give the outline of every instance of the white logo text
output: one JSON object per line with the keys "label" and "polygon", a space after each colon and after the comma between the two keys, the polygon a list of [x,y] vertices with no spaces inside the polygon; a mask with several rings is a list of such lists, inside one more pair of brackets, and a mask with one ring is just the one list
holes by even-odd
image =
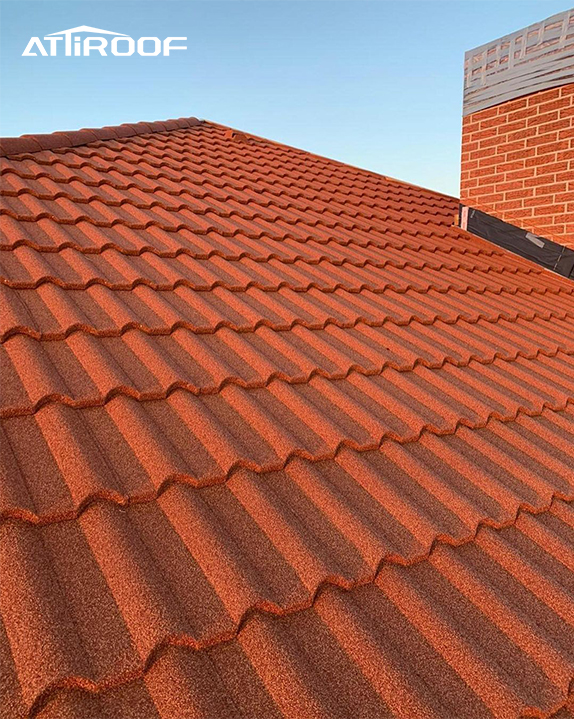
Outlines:
{"label": "white logo text", "polygon": [[[136,53],[141,56],[169,56],[171,50],[187,50],[187,46],[174,44],[179,41],[187,41],[187,37],[166,37],[163,41],[157,37],[141,37],[136,41],[128,35],[85,26],[80,26],[67,30],[50,34],[44,37],[42,42],[39,37],[31,37],[21,56],[57,56],[60,48],[65,56],[89,56],[98,52],[101,56],[113,55],[120,57],[132,56]],[[80,37],[80,33],[91,33],[85,37]],[[114,36],[110,39],[102,36],[104,35]]]}

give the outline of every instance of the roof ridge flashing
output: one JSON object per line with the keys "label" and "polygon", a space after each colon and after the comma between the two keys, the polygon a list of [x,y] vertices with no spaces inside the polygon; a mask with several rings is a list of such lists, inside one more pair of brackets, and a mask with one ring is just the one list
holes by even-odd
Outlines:
{"label": "roof ridge flashing", "polygon": [[72,131],[61,131],[45,134],[27,134],[17,137],[0,138],[0,157],[38,152],[69,147],[75,147],[98,141],[118,139],[159,132],[167,132],[178,129],[186,129],[202,123],[203,121],[193,117],[162,121],[129,123],[125,123],[114,126],[106,126],[99,128],[84,128]]}

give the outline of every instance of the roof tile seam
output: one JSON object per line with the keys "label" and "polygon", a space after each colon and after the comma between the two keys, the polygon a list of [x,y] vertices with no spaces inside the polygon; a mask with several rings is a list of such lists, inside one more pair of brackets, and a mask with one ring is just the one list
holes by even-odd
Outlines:
{"label": "roof tile seam", "polygon": [[186,329],[196,334],[214,334],[224,328],[240,333],[251,333],[264,326],[276,332],[289,331],[298,326],[311,330],[323,330],[332,325],[342,329],[350,329],[362,324],[375,328],[382,327],[387,323],[404,328],[415,321],[424,326],[430,326],[439,321],[449,325],[462,321],[475,324],[482,320],[494,324],[503,319],[513,323],[519,319],[529,321],[539,318],[544,319],[565,319],[574,318],[574,312],[562,312],[550,311],[543,313],[533,311],[528,314],[516,311],[513,316],[506,312],[500,312],[492,317],[479,312],[473,317],[460,313],[454,317],[448,318],[436,313],[429,319],[414,314],[402,321],[389,317],[382,320],[370,320],[362,316],[344,323],[334,318],[328,318],[322,322],[311,323],[298,318],[282,325],[263,318],[248,326],[241,326],[223,319],[207,329],[184,320],[180,320],[162,327],[151,327],[135,320],[125,323],[121,327],[101,330],[83,323],[75,323],[60,332],[41,332],[25,325],[15,325],[0,333],[0,345],[16,335],[26,335],[37,341],[57,341],[64,340],[77,331],[96,337],[119,337],[131,330],[138,330],[148,335],[159,336],[172,335],[178,328]]}
{"label": "roof tile seam", "polygon": [[556,703],[557,704],[547,712],[543,712],[533,706],[532,705],[523,709],[519,714],[517,719],[569,719],[573,715],[569,712],[561,717],[559,716],[564,709],[569,709],[570,703],[574,697],[574,677],[572,677],[569,682],[568,689],[563,700]]}
{"label": "roof tile seam", "polygon": [[[140,144],[128,138],[126,142],[117,142],[127,138],[109,138],[112,142],[91,141],[88,147],[71,147],[49,148],[50,154],[46,157],[30,157],[43,165],[54,164],[71,152],[76,157],[87,159],[96,157],[114,162],[123,158],[127,151],[136,163],[152,158],[163,163],[167,160],[180,162],[192,157],[199,147],[204,153],[193,158],[197,164],[208,164],[214,167],[236,165],[253,166],[257,172],[261,168],[266,172],[283,172],[285,177],[292,173],[300,178],[303,172],[312,173],[322,179],[330,178],[334,184],[377,192],[382,187],[392,186],[418,197],[426,197],[427,201],[445,205],[457,201],[453,196],[441,196],[438,192],[429,190],[423,191],[404,182],[365,171],[365,177],[357,177],[358,173],[336,160],[313,161],[313,156],[301,150],[301,158],[294,160],[289,152],[276,152],[274,142],[269,140],[269,146],[259,145],[241,146],[232,144],[223,149],[199,136],[195,147],[190,146],[188,133],[181,136],[182,142],[176,142],[176,133],[170,132],[163,147],[158,147],[151,142]],[[26,160],[32,154],[28,151],[10,159],[16,161]],[[279,169],[266,170],[271,162],[281,164]]]}
{"label": "roof tile seam", "polygon": [[63,148],[70,148],[88,144],[97,141],[157,133],[165,133],[175,129],[189,128],[203,123],[202,121],[193,117],[176,120],[158,121],[147,123],[126,123],[114,126],[107,126],[100,128],[88,128],[72,131],[61,131],[48,134],[31,134],[14,137],[0,138],[0,157],[7,157],[24,153],[32,153]]}
{"label": "roof tile seam", "polygon": [[[139,276],[130,282],[111,282],[101,277],[95,277],[83,282],[75,282],[65,281],[58,277],[47,275],[32,281],[13,280],[0,276],[0,284],[13,290],[35,290],[45,284],[54,285],[65,291],[84,291],[94,286],[102,286],[113,292],[130,292],[140,286],[144,286],[155,292],[173,292],[180,287],[185,287],[197,293],[210,293],[217,288],[233,293],[246,293],[252,289],[267,293],[278,293],[282,290],[288,290],[298,294],[308,293],[313,290],[326,294],[342,292],[353,294],[371,293],[377,295],[382,295],[392,292],[401,295],[412,293],[425,295],[433,291],[439,294],[466,294],[473,292],[478,294],[513,295],[522,294],[529,295],[574,295],[574,288],[565,287],[541,286],[514,287],[462,284],[458,286],[451,282],[440,287],[431,281],[424,285],[406,284],[401,286],[390,281],[384,284],[373,285],[363,282],[354,286],[339,282],[321,286],[317,281],[310,281],[306,284],[295,284],[287,280],[282,280],[273,284],[264,284],[259,280],[250,280],[241,284],[231,284],[226,280],[216,280],[211,283],[202,284],[183,278],[170,283],[160,283]],[[531,271],[527,270],[519,274],[529,275]],[[504,270],[493,274],[504,274]],[[517,274],[510,270],[509,275]]]}
{"label": "roof tile seam", "polygon": [[[93,194],[89,196],[80,196],[61,191],[54,193],[41,193],[29,188],[23,188],[17,191],[5,190],[0,191],[0,196],[4,197],[19,198],[23,196],[29,196],[39,200],[56,202],[60,198],[79,205],[99,202],[108,207],[121,207],[126,204],[141,209],[150,209],[157,206],[170,211],[189,208],[190,203],[182,203],[178,206],[171,207],[158,200],[145,204],[126,197],[121,200],[112,200],[104,196]],[[410,214],[407,210],[401,213],[401,220],[374,212],[368,213],[359,209],[350,210],[346,208],[337,212],[327,206],[320,208],[316,205],[312,212],[324,214],[331,213],[342,217],[357,218],[368,220],[387,220],[404,221],[404,216]],[[152,196],[159,191],[168,196],[176,198],[189,197],[196,200],[199,196],[183,188],[177,192],[162,187],[144,188],[136,185],[132,188],[118,187],[118,191],[129,192],[133,189]],[[273,199],[266,200],[250,198],[245,204],[259,206],[265,208],[291,209],[303,211],[309,208],[302,208],[294,202],[284,205]],[[226,197],[218,197],[211,193],[206,192],[202,197],[225,203],[233,200],[237,200],[237,196],[230,194]],[[196,211],[196,214],[216,213],[216,209],[210,208],[204,211]],[[417,208],[416,216],[421,215],[420,208]],[[278,195],[276,199],[281,199],[285,195]],[[219,216],[228,217],[228,213]],[[88,186],[83,180],[82,185]],[[437,213],[430,213],[434,217]]]}
{"label": "roof tile seam", "polygon": [[[449,318],[436,315],[431,318],[420,318],[414,315],[402,321],[391,317],[386,317],[382,320],[369,320],[360,316],[354,320],[340,323],[334,318],[327,319],[325,323],[313,324],[306,324],[301,320],[296,320],[288,326],[273,326],[266,322],[262,326],[259,321],[249,328],[218,324],[212,331],[198,331],[197,334],[214,334],[222,330],[228,330],[240,334],[248,334],[255,333],[261,327],[265,327],[277,333],[291,332],[295,327],[299,326],[312,332],[325,330],[328,326],[333,325],[340,329],[353,329],[362,324],[369,327],[378,328],[383,327],[387,324],[400,327],[407,327],[416,323],[422,326],[431,326],[439,322],[451,326],[460,323],[467,323],[472,325],[484,322],[491,324],[497,324],[502,321],[514,324],[520,320],[529,323],[533,323],[539,320],[546,322],[553,318],[563,321],[574,317],[574,313],[566,312],[558,313],[551,311],[540,312],[532,311],[528,316],[518,312],[511,316],[506,313],[499,313],[491,317],[480,314],[474,317],[468,317],[462,314]],[[130,331],[140,332],[150,335],[167,336],[172,334],[180,328],[187,329],[179,321],[169,326],[155,330],[139,323],[135,326],[129,328],[120,334]],[[51,339],[47,341],[64,341],[66,337]],[[42,337],[30,337],[35,341],[42,342]],[[6,342],[18,334],[12,334],[3,342]],[[83,331],[81,327],[73,330],[74,333]],[[104,337],[110,336],[105,333]]]}
{"label": "roof tile seam", "polygon": [[[225,180],[219,184],[211,177],[201,180],[195,180],[194,185],[201,187],[207,185],[211,190],[205,190],[202,195],[189,192],[192,197],[210,197],[217,199],[210,188],[229,191],[229,186],[238,191],[249,190],[259,190],[267,195],[271,195],[275,201],[270,200],[268,204],[273,204],[286,197],[293,201],[301,198],[315,201],[318,197],[322,204],[328,206],[329,202],[335,201],[343,206],[346,212],[348,205],[348,198],[352,193],[338,193],[343,195],[342,200],[337,193],[331,191],[331,199],[327,201],[320,191],[310,197],[309,180],[300,180],[299,184],[295,183],[282,187],[280,192],[275,192],[267,186],[272,181],[275,186],[278,178],[274,175],[269,182],[261,182],[261,178],[265,177],[265,173],[258,173],[255,177],[236,173],[243,181],[242,185],[234,176],[232,183],[228,167],[225,172],[219,174]],[[404,199],[382,199],[378,197],[378,201],[370,203],[366,201],[364,195],[354,195],[361,201],[352,205],[359,208],[365,205],[369,208],[381,211],[383,215],[373,213],[376,217],[380,217],[386,221],[404,222]],[[166,178],[170,183],[174,183],[174,177],[161,171],[154,176],[137,169],[130,173],[121,166],[111,166],[111,170],[107,170],[126,177],[134,177],[139,174],[148,179]],[[447,208],[433,211],[421,212],[419,204],[410,214],[417,218],[427,214],[431,215],[430,219],[424,222],[425,226],[439,217],[451,218],[454,208]],[[179,179],[182,173],[182,169],[187,169],[195,176],[199,172],[206,172],[200,168],[180,164],[171,168]],[[449,224],[440,226],[443,231],[453,232],[457,229],[450,221]],[[102,168],[98,166],[88,165],[89,169],[102,173]],[[299,193],[292,190],[293,185],[299,188]],[[399,206],[400,210],[390,207],[391,204]],[[173,196],[180,196],[184,194],[183,190]],[[381,208],[381,201],[385,202],[387,206]],[[164,168],[166,164],[160,164],[159,168]],[[365,215],[366,219],[370,219],[372,215]],[[84,183],[84,178],[79,178],[80,182]],[[142,189],[137,184],[136,189]],[[264,185],[259,189],[258,184]],[[87,164],[83,163],[82,168]]]}
{"label": "roof tile seam", "polygon": [[[223,632],[207,640],[200,641],[189,635],[183,634],[167,636],[152,648],[138,670],[134,669],[118,674],[104,682],[96,682],[86,677],[68,675],[49,684],[35,699],[29,711],[29,718],[35,717],[48,703],[53,695],[60,690],[69,690],[78,689],[94,693],[118,687],[143,678],[164,653],[172,647],[185,648],[195,652],[199,652],[234,641],[253,618],[263,615],[278,619],[302,613],[313,608],[324,592],[341,591],[346,593],[363,586],[374,584],[384,567],[390,564],[408,567],[427,561],[437,549],[442,546],[457,548],[473,543],[480,532],[485,530],[502,531],[516,525],[521,515],[526,514],[535,516],[550,512],[554,504],[559,501],[570,503],[574,502],[574,495],[564,499],[553,493],[547,504],[539,507],[519,506],[514,517],[505,522],[498,522],[488,519],[479,521],[474,532],[462,541],[455,542],[447,535],[440,535],[434,538],[427,552],[409,561],[397,561],[394,554],[382,558],[374,572],[370,575],[354,581],[347,580],[343,577],[329,577],[319,583],[306,602],[302,602],[285,609],[268,602],[255,603],[243,613],[234,630]],[[565,702],[573,684],[571,679],[564,691]],[[556,712],[554,707],[548,716]]]}
{"label": "roof tile seam", "polygon": [[[532,708],[527,708],[521,712],[518,719],[532,719],[534,716],[537,719],[559,719],[558,715],[565,709],[567,709],[571,701],[574,697],[574,676],[570,681],[568,690],[564,700],[556,704],[556,706],[552,709],[550,714],[547,714],[537,718],[537,715],[532,712]],[[562,719],[570,719],[566,716],[563,716]]]}
{"label": "roof tile seam", "polygon": [[[381,201],[411,205],[419,212],[428,212],[437,215],[449,216],[452,209],[456,209],[455,201],[451,202],[454,208],[446,207],[446,203],[434,201],[430,198],[422,199],[411,192],[407,193],[396,188],[394,193],[390,192],[391,188],[385,186],[384,196],[379,192],[372,192],[376,197],[370,198],[353,187],[328,191],[335,199],[338,193],[347,198],[352,195],[363,205],[370,207],[379,207]],[[120,183],[111,179],[110,171],[102,167],[95,168],[93,164],[89,168],[96,169],[103,176],[99,181],[80,175],[59,176],[44,170],[32,172],[22,168],[17,169],[9,165],[0,169],[0,175],[14,175],[21,179],[38,181],[42,179],[48,179],[57,185],[68,186],[73,182],[79,182],[88,187],[98,188],[104,186],[119,190],[140,189],[144,192],[153,192],[137,182]],[[265,190],[273,197],[289,196],[293,199],[304,198],[325,201],[326,190],[313,191],[302,183],[300,191],[291,194],[291,184],[275,191],[265,183]],[[198,181],[199,186],[208,185],[221,189],[232,187],[237,190],[253,189],[253,181],[240,183],[238,179],[244,177],[238,170],[234,170],[233,183],[229,175],[225,176],[225,181],[218,184],[214,183],[215,176]],[[127,178],[132,178],[139,175],[148,180],[168,179],[174,182],[174,177],[162,171],[152,174],[140,168],[131,171],[123,167],[112,166],[114,174]],[[39,167],[60,165],[69,170],[79,169],[76,163],[68,163],[61,160],[52,162],[38,160],[34,163]],[[17,191],[4,190],[5,194],[15,196],[25,192],[32,192],[28,187]],[[173,191],[169,194],[178,194],[185,192],[193,193],[189,187],[176,193]],[[192,169],[194,165],[188,165],[182,169]],[[251,175],[260,174],[254,170]],[[181,165],[177,174],[181,175]],[[88,163],[80,163],[84,166]]]}
{"label": "roof tile seam", "polygon": [[[159,156],[147,154],[145,160],[137,160],[131,165],[143,164],[160,170],[166,167],[181,175],[182,169],[201,173],[205,167],[212,172],[220,169],[223,177],[230,178],[230,159],[215,162],[201,158],[194,158],[195,164],[191,164],[184,158],[169,155]],[[282,175],[279,169],[267,169],[267,163],[262,163],[253,170],[253,160],[249,157],[249,162],[245,161],[245,167],[240,167],[234,161],[233,177],[254,179],[253,177],[291,180],[287,187],[301,183],[301,190],[308,189],[309,178],[302,172],[286,169]],[[68,169],[81,169],[86,166],[91,168],[95,165],[87,161],[95,158],[112,165],[112,169],[124,176],[133,176],[138,173],[147,176],[139,167],[130,172],[121,167],[116,167],[111,163],[125,159],[120,153],[114,158],[94,152],[76,155],[84,160],[80,162],[64,161],[57,156],[45,159],[30,155],[19,157],[17,161],[31,160],[41,166],[50,166],[61,164]],[[370,192],[376,196],[380,195],[381,185],[388,190],[388,184],[382,183],[373,188],[360,188],[342,181],[338,181],[327,168],[324,174],[316,173],[312,181],[322,184],[328,179],[331,186],[335,186],[338,192],[346,196],[351,195],[362,198],[365,192]],[[456,198],[450,198],[442,203],[436,203],[437,211],[432,214],[443,214],[447,218],[455,207]],[[172,159],[175,164],[169,164],[166,159]],[[211,181],[205,180],[198,183],[202,185]],[[453,203],[453,208],[445,206]],[[159,176],[166,176],[163,172]],[[340,188],[346,188],[346,192]]]}
{"label": "roof tile seam", "polygon": [[345,371],[329,372],[320,368],[315,368],[301,376],[290,376],[281,371],[275,371],[259,381],[247,381],[238,376],[230,375],[218,384],[201,387],[184,380],[176,380],[163,390],[143,392],[127,385],[116,385],[105,393],[82,399],[74,399],[70,396],[60,393],[45,394],[31,405],[20,405],[0,406],[0,419],[15,417],[33,416],[48,405],[62,405],[75,409],[84,409],[94,407],[103,407],[117,397],[128,397],[142,403],[168,399],[175,391],[183,391],[195,396],[216,395],[222,392],[227,386],[237,386],[246,390],[266,389],[276,382],[281,382],[292,386],[307,385],[316,377],[332,382],[336,382],[348,379],[353,374],[359,374],[366,377],[382,376],[388,369],[403,373],[409,373],[419,366],[431,370],[439,370],[448,365],[460,369],[470,368],[475,363],[488,367],[499,361],[511,364],[520,358],[532,361],[542,357],[555,358],[559,355],[574,356],[574,348],[569,349],[559,346],[552,350],[539,347],[533,352],[518,350],[513,353],[504,353],[498,350],[486,357],[472,354],[465,360],[459,360],[449,355],[434,363],[418,356],[414,361],[402,365],[390,360],[370,369],[354,363]]}
{"label": "roof tile seam", "polygon": [[[120,191],[137,189],[143,192],[153,193],[157,188],[150,189],[136,182],[116,183],[106,178],[96,181],[77,175],[58,177],[46,171],[32,172],[18,171],[11,167],[0,168],[0,175],[13,174],[22,179],[37,180],[45,178],[56,184],[69,185],[73,182],[78,182],[85,186],[98,188],[104,185]],[[355,197],[359,202],[352,206],[364,206],[374,209],[384,209],[389,213],[389,208],[381,208],[381,202],[405,205],[412,205],[417,214],[421,214],[421,203],[409,197],[404,197],[400,194],[395,198],[387,196],[381,197],[379,192],[376,198],[369,198],[349,187],[346,192],[340,189],[330,192],[332,200],[338,201],[341,194],[347,207],[349,197]],[[229,174],[219,173],[218,177],[224,177],[224,182],[214,182],[216,175],[203,180],[199,179],[194,182],[194,188],[206,185],[222,190],[232,188],[237,191],[253,190],[257,188],[258,180],[249,176],[248,182],[243,175],[235,171],[232,183]],[[287,185],[276,191],[266,183],[259,189],[272,197],[278,199],[285,197],[295,200],[302,199],[327,203],[324,190],[312,192],[309,186],[302,182],[299,192],[293,190],[293,185]],[[174,176],[161,171],[153,174],[138,168],[130,172],[122,166],[112,166],[113,172],[127,178],[133,178],[137,175],[149,180],[156,181],[166,179],[172,184],[175,180]],[[429,202],[423,205],[422,213],[450,217],[454,208],[437,206]],[[202,194],[185,187],[177,192],[161,187],[167,194],[178,196],[186,192],[195,197],[214,197],[213,193],[207,190]],[[81,163],[81,167],[59,162],[67,170],[82,169],[86,166],[103,174],[112,172],[103,168],[97,168],[88,163]],[[181,169],[195,170],[194,166],[183,163],[177,169],[178,178],[182,175]],[[24,188],[18,191],[2,191],[7,196],[16,196],[30,190]],[[400,220],[400,213],[393,211]],[[36,161],[37,165],[47,164]],[[189,182],[189,178],[183,177]],[[175,165],[172,169],[176,171]]]}
{"label": "roof tile seam", "polygon": [[[13,243],[0,244],[0,252],[12,252],[22,246],[27,247],[37,252],[54,254],[68,248],[83,254],[103,255],[108,250],[116,250],[121,254],[140,257],[147,253],[163,259],[175,259],[181,255],[185,255],[197,260],[208,260],[214,257],[219,257],[229,262],[239,262],[245,258],[254,262],[266,264],[272,260],[287,265],[301,264],[317,266],[322,263],[338,267],[347,265],[361,269],[369,266],[379,270],[388,267],[396,269],[427,269],[456,271],[460,270],[499,274],[506,273],[516,275],[543,274],[543,270],[538,266],[527,262],[517,262],[513,265],[482,265],[477,262],[453,261],[449,263],[444,260],[433,261],[424,257],[420,260],[410,259],[400,261],[390,258],[380,261],[369,258],[362,260],[344,257],[338,258],[324,254],[314,257],[309,257],[302,254],[287,256],[271,252],[266,255],[256,255],[246,250],[236,254],[226,254],[222,249],[214,248],[208,252],[194,253],[188,248],[182,247],[172,251],[161,251],[147,245],[136,250],[125,249],[111,242],[97,248],[85,248],[71,241],[61,243],[57,246],[43,246],[23,238]],[[470,253],[466,252],[467,248],[460,249],[451,246],[447,252],[439,248],[433,251],[422,247],[412,252],[422,251],[432,254],[443,252],[450,254],[459,253],[463,255],[469,254],[475,258],[490,257],[505,257],[504,252],[496,253],[485,252],[481,247]]]}
{"label": "roof tile seam", "polygon": [[[287,240],[305,244],[311,241],[325,245],[333,242],[342,246],[374,247],[384,249],[388,247],[393,247],[393,243],[375,231],[376,240],[370,239],[364,244],[357,242],[355,238],[344,239],[343,237],[330,236],[326,238],[311,232],[303,239],[292,232],[283,230],[280,226],[276,236],[264,228],[258,232],[252,232],[244,228],[238,228],[233,231],[211,224],[203,228],[190,226],[184,222],[180,221],[173,225],[164,225],[155,219],[151,219],[144,223],[126,222],[118,218],[110,221],[95,221],[83,215],[75,220],[57,220],[49,213],[42,213],[41,217],[35,218],[25,218],[0,212],[0,216],[4,216],[21,223],[31,223],[36,225],[43,220],[49,220],[58,226],[78,226],[82,223],[99,228],[113,229],[117,226],[123,227],[133,230],[146,231],[151,228],[156,227],[163,232],[177,234],[183,231],[187,232],[198,237],[206,237],[216,236],[231,239],[244,237],[253,240],[263,240],[267,239],[274,242],[281,242]],[[351,234],[352,230],[342,227],[326,229],[342,230]],[[532,262],[532,269],[539,269],[537,265]],[[305,230],[317,230],[309,225]],[[504,252],[492,252],[495,254],[504,256]],[[409,239],[414,239],[416,235],[410,235]],[[424,236],[428,239],[432,239],[432,235]],[[431,250],[421,245],[421,249]],[[409,236],[405,231],[400,234]],[[295,223],[286,223],[296,227]]]}
{"label": "roof tile seam", "polygon": [[[536,410],[518,405],[515,411],[503,416],[497,411],[489,412],[482,421],[473,423],[465,419],[458,420],[447,429],[436,428],[426,423],[417,431],[408,436],[401,437],[391,431],[382,434],[379,441],[361,445],[355,441],[345,439],[340,441],[333,450],[313,455],[306,450],[296,449],[288,453],[282,461],[262,465],[250,460],[240,459],[234,462],[227,471],[220,475],[206,480],[202,480],[185,473],[173,473],[164,478],[154,491],[136,495],[126,495],[108,490],[89,493],[78,505],[76,509],[58,513],[38,515],[21,507],[0,510],[0,525],[5,522],[14,521],[35,525],[49,525],[75,519],[85,512],[94,502],[105,502],[124,507],[134,504],[148,504],[154,502],[160,497],[173,485],[184,485],[200,489],[228,483],[235,474],[246,470],[260,476],[266,474],[285,470],[292,462],[301,459],[312,464],[335,459],[343,450],[350,449],[360,454],[380,449],[386,441],[404,445],[416,442],[425,434],[441,437],[454,436],[462,428],[474,430],[487,428],[491,422],[496,421],[506,424],[516,421],[520,416],[538,418],[548,411],[559,413],[567,410],[569,406],[574,404],[574,397],[569,397],[563,403],[553,404],[545,400]],[[557,498],[568,500],[569,495],[556,492]]]}
{"label": "roof tile seam", "polygon": [[[423,259],[418,262],[412,259],[401,262],[391,259],[379,262],[370,258],[361,261],[346,257],[338,258],[324,254],[312,257],[301,254],[287,256],[272,252],[265,255],[256,255],[247,250],[232,254],[216,248],[206,252],[195,252],[186,247],[181,247],[176,250],[160,250],[147,244],[137,249],[125,248],[113,242],[108,242],[98,247],[83,247],[71,241],[65,241],[57,245],[41,245],[26,239],[20,239],[13,243],[0,244],[0,252],[12,252],[21,247],[26,247],[36,252],[47,254],[57,254],[69,249],[82,254],[100,256],[111,249],[125,256],[140,257],[147,253],[163,259],[175,259],[183,255],[195,260],[210,260],[215,257],[231,262],[239,262],[245,259],[265,264],[273,260],[290,266],[298,262],[313,266],[325,263],[338,267],[347,265],[361,269],[369,266],[378,269],[389,267],[396,269],[422,269],[426,267],[436,270],[448,269],[455,271],[459,269],[470,271],[481,268],[476,264],[465,264],[461,261],[450,264],[443,260],[433,263],[429,260]],[[470,255],[474,257],[504,257],[504,252],[496,253],[486,252],[481,249],[470,253],[467,248],[451,247],[447,250],[437,249],[436,253]],[[490,267],[491,271],[498,273],[505,271],[514,274],[519,274],[519,265],[515,267]],[[526,268],[531,271],[536,268]]]}
{"label": "roof tile seam", "polygon": [[[89,169],[104,175],[112,174],[125,178],[134,178],[138,176],[155,181],[163,179],[173,182],[177,178],[190,179],[183,173],[190,172],[194,178],[194,188],[206,186],[218,189],[232,188],[238,190],[252,189],[258,185],[274,198],[283,197],[325,200],[324,178],[320,176],[309,177],[301,173],[295,174],[267,168],[263,165],[255,170],[252,163],[245,167],[229,167],[227,163],[210,164],[204,160],[198,159],[193,162],[184,160],[170,164],[149,158],[142,166],[128,169],[124,165],[104,157],[93,154],[80,161],[57,159],[45,160],[31,156],[24,158],[40,167],[51,167],[60,166],[70,171]],[[381,189],[361,189],[346,184],[334,182],[328,192],[332,199],[338,200],[354,198],[358,201],[355,205],[377,208],[381,206],[381,202],[398,205],[412,205],[415,213],[449,217],[458,205],[458,201],[450,203],[434,203],[430,200],[423,202],[411,193],[404,193],[397,189],[393,194],[386,185]],[[89,187],[98,187],[105,184],[118,189],[124,189],[133,186],[140,187],[138,183],[117,184],[105,177],[97,181],[79,175],[59,176],[44,170],[32,172],[7,166],[0,169],[0,175],[13,174],[23,179],[36,180],[47,178],[56,184],[69,185],[72,181],[81,182]],[[88,161],[96,158],[103,163],[107,161],[107,166]],[[278,179],[286,181],[276,190],[275,186]],[[164,171],[167,167],[173,174]],[[148,167],[158,171],[152,173]],[[203,178],[198,175],[209,175]]]}
{"label": "roof tile seam", "polygon": [[[128,205],[138,210],[158,208],[168,213],[175,213],[180,214],[185,209],[192,218],[199,217],[209,219],[208,214],[220,219],[228,220],[234,218],[250,223],[260,220],[269,223],[281,223],[290,227],[300,227],[316,229],[337,230],[343,230],[348,232],[359,231],[367,233],[372,233],[384,240],[384,234],[390,227],[373,227],[367,224],[359,224],[353,221],[328,221],[324,218],[304,220],[287,218],[280,212],[273,216],[268,216],[261,212],[254,211],[249,214],[234,209],[227,212],[218,211],[213,208],[192,211],[187,203],[183,203],[179,206],[169,207],[158,201],[151,203],[151,207],[139,207],[126,200],[121,202],[118,206]],[[159,220],[151,219],[144,223],[128,221],[118,217],[111,220],[102,220],[93,218],[86,214],[78,214],[74,219],[58,217],[48,210],[41,211],[35,214],[23,215],[9,209],[0,208],[0,216],[7,216],[21,222],[31,222],[36,223],[43,219],[50,219],[58,225],[76,225],[82,221],[97,227],[112,227],[118,224],[133,229],[145,229],[154,225],[166,230],[169,226],[160,224]],[[189,227],[181,221],[174,227],[178,229],[187,229],[198,235],[204,235],[211,231],[218,231],[218,227],[203,228]],[[239,233],[252,236],[239,227],[229,235],[224,233],[224,236],[233,236]],[[265,235],[264,231],[260,231],[255,237],[258,238]],[[98,200],[99,205],[106,206],[102,201]],[[326,215],[326,210],[316,213]],[[415,224],[410,222],[409,227]]]}
{"label": "roof tile seam", "polygon": [[[329,158],[272,140],[231,128],[209,121],[204,122],[204,131],[208,136],[214,130],[223,130],[227,139],[231,139],[229,133],[236,133],[248,139],[248,145],[231,143],[232,153],[226,148],[226,155],[217,147],[215,139],[199,135],[199,144],[212,146],[214,156],[222,156],[230,160],[236,160],[238,155],[251,159],[254,150],[266,158],[270,155],[273,160],[284,158],[295,166],[298,160],[304,160],[306,164],[321,168],[331,176],[334,174],[343,176],[349,182],[378,186],[385,185],[394,185],[409,191],[410,193],[425,197],[440,198],[444,202],[457,201],[454,197],[434,190],[342,162],[333,158]],[[171,133],[166,142],[175,146],[174,151],[179,154],[187,149],[188,133],[179,129]],[[147,150],[137,137],[132,145]],[[293,160],[293,155],[297,155],[297,160]]]}
{"label": "roof tile seam", "polygon": [[106,161],[111,164],[125,162],[126,154],[133,165],[156,163],[149,166],[189,163],[218,170],[224,167],[237,175],[243,172],[250,174],[267,174],[274,173],[279,177],[296,180],[313,175],[321,184],[328,178],[333,180],[333,185],[343,191],[363,195],[367,192],[378,196],[381,191],[390,192],[397,196],[416,199],[418,204],[436,208],[442,212],[458,203],[458,198],[451,196],[442,196],[436,191],[421,192],[402,181],[392,181],[383,176],[374,178],[370,176],[362,179],[333,166],[337,161],[327,161],[321,164],[314,163],[307,157],[295,160],[288,154],[279,155],[259,146],[245,147],[245,152],[238,152],[239,147],[228,144],[223,148],[217,146],[218,141],[206,142],[200,133],[195,132],[185,137],[185,142],[174,144],[173,133],[166,135],[166,140],[159,146],[148,136],[143,144],[138,144],[131,138],[122,144],[110,142],[100,143],[94,142],[88,147],[54,149],[42,154],[23,153],[6,159],[7,165],[1,172],[29,173],[25,166],[17,170],[18,164],[29,160],[39,167],[62,165],[71,169],[90,160]]}
{"label": "roof tile seam", "polygon": [[[266,239],[275,242],[292,241],[305,245],[310,241],[323,245],[333,243],[343,247],[350,246],[364,248],[373,247],[379,249],[385,249],[390,248],[434,251],[434,248],[426,246],[420,242],[416,245],[410,245],[405,241],[397,243],[394,237],[392,241],[383,236],[380,240],[369,239],[362,242],[352,236],[346,239],[339,237],[323,237],[310,235],[304,239],[298,236],[288,232],[274,236],[263,230],[258,233],[251,233],[239,229],[232,232],[223,231],[217,228],[210,228],[205,231],[194,228],[189,228],[181,224],[177,226],[160,228],[163,232],[175,234],[184,230],[196,236],[212,235],[231,238],[237,237],[258,240]],[[508,256],[508,252],[497,248],[497,246],[476,248],[462,245],[464,246],[454,248],[460,251],[464,250],[471,254],[477,254],[481,251],[488,255]],[[37,223],[33,220],[11,217],[9,218],[20,223]],[[439,251],[450,252],[449,246],[439,247]],[[50,220],[57,225],[66,223],[58,223],[49,218],[40,218]],[[67,223],[78,225],[83,221],[79,220],[75,223]],[[412,234],[410,240],[417,239]],[[400,234],[407,234],[402,230]],[[474,242],[478,238],[474,237]]]}

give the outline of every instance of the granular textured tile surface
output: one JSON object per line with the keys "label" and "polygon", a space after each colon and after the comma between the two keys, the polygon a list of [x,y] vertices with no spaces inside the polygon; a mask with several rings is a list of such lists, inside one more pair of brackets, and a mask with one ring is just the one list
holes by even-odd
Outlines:
{"label": "granular textured tile surface", "polygon": [[1,277],[0,716],[4,719],[280,719],[453,719],[572,718],[574,709],[574,283],[451,226],[459,203],[445,196],[206,122],[182,120],[2,141]]}

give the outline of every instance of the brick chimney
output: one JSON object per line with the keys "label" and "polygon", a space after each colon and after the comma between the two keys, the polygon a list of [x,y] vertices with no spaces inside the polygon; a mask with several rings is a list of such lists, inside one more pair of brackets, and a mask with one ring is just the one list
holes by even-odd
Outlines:
{"label": "brick chimney", "polygon": [[[467,52],[465,58],[460,205],[478,210],[537,236],[574,248],[574,9],[556,15],[529,27]],[[465,225],[467,215],[462,211],[460,224]]]}

